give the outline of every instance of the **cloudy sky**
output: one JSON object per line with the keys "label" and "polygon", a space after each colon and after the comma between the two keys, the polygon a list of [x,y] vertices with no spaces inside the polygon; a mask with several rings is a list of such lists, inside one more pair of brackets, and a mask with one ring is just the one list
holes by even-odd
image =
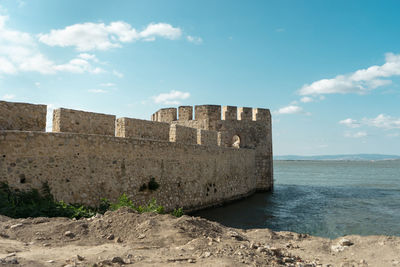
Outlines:
{"label": "cloudy sky", "polygon": [[308,155],[324,154],[367,153],[400,154],[400,1],[305,1],[222,1],[179,1],[84,1],[0,0],[0,100],[48,104],[50,113],[53,108],[64,107],[146,119],[159,108],[179,105],[214,104],[269,108],[273,116],[274,154],[279,155],[291,154]]}

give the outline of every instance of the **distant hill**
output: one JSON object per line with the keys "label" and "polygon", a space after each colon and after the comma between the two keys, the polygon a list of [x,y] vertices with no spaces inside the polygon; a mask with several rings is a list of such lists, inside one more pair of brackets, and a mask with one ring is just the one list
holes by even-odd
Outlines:
{"label": "distant hill", "polygon": [[274,160],[333,160],[354,161],[362,161],[367,160],[365,161],[374,160],[391,160],[400,159],[400,156],[396,155],[392,155],[372,154],[345,154],[343,155],[330,155],[308,156],[288,155],[278,156],[274,156]]}

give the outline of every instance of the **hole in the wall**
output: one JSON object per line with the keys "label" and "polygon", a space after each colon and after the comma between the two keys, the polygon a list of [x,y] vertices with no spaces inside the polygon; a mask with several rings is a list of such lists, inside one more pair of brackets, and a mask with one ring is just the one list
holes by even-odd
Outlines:
{"label": "hole in the wall", "polygon": [[20,174],[19,176],[20,180],[21,185],[22,184],[26,183],[26,178],[24,174]]}
{"label": "hole in the wall", "polygon": [[5,156],[7,155],[2,155],[3,158],[7,157]]}
{"label": "hole in the wall", "polygon": [[158,189],[160,185],[157,183],[154,177],[151,177],[149,182],[147,184],[145,183],[140,186],[139,191],[140,192],[147,190],[152,191],[154,191]]}
{"label": "hole in the wall", "polygon": [[240,148],[241,137],[240,139],[239,135],[234,135],[232,138],[232,147],[236,148]]}
{"label": "hole in the wall", "polygon": [[145,184],[144,184],[139,188],[139,192],[145,191],[147,189],[147,185]]}
{"label": "hole in the wall", "polygon": [[159,184],[156,182],[154,177],[152,177],[149,182],[148,185],[149,190],[154,191],[158,189],[159,188]]}
{"label": "hole in the wall", "polygon": [[218,192],[217,191],[216,187],[215,189],[214,187],[214,193]]}

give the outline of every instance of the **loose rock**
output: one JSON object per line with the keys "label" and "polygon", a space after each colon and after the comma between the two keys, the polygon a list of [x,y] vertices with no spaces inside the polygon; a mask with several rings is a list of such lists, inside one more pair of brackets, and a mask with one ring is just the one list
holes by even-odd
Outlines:
{"label": "loose rock", "polygon": [[349,239],[343,238],[339,241],[339,245],[344,246],[349,246],[353,245],[353,241],[352,243]]}
{"label": "loose rock", "polygon": [[13,229],[18,228],[24,225],[21,223],[20,223],[10,226],[10,229]]}
{"label": "loose rock", "polygon": [[64,234],[64,236],[72,238],[76,236],[75,235],[74,233],[70,231],[66,231]]}
{"label": "loose rock", "polygon": [[113,257],[111,261],[113,263],[125,264],[124,260],[120,257]]}

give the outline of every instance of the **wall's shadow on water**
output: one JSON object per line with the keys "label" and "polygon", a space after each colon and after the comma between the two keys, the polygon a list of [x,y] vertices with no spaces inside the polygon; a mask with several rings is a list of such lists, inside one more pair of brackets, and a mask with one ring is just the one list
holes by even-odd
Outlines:
{"label": "wall's shadow on water", "polygon": [[257,193],[243,200],[235,201],[229,204],[215,208],[211,208],[199,211],[192,214],[194,216],[199,216],[214,221],[216,221],[226,226],[231,227],[247,229],[252,228],[265,228],[266,222],[271,220],[273,215],[265,211],[265,207],[271,206],[273,194],[269,192],[267,193]]}
{"label": "wall's shadow on water", "polygon": [[400,213],[397,207],[399,191],[356,187],[335,187],[292,185],[276,185],[273,193],[258,193],[241,201],[234,202],[225,206],[198,211],[192,215],[219,222],[226,226],[245,229],[256,228],[267,228],[277,231],[291,231],[332,238],[350,234],[370,235],[375,234],[400,235]]}

